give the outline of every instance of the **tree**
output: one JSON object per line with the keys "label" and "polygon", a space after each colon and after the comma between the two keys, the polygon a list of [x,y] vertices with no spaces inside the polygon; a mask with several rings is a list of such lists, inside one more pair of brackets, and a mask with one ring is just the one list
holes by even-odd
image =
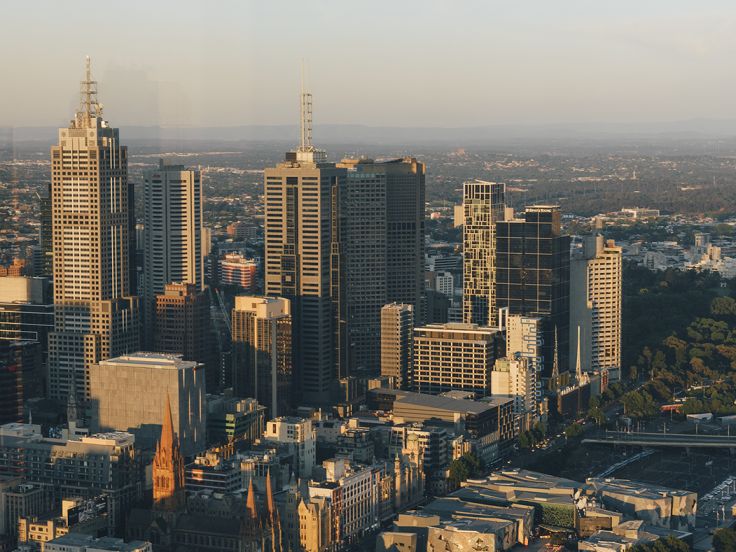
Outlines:
{"label": "tree", "polygon": [[480,461],[473,453],[466,453],[466,454],[452,462],[449,468],[449,480],[455,487],[459,486],[461,482],[465,481],[469,478],[476,477],[482,474],[482,466]]}
{"label": "tree", "polygon": [[717,530],[716,530],[713,536],[713,547],[716,552],[732,552],[736,551],[736,531],[729,528],[722,528]]}

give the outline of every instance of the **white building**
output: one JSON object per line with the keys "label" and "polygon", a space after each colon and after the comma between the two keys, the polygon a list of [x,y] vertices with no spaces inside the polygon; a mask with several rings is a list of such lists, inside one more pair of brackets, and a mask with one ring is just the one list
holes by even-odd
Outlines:
{"label": "white building", "polygon": [[452,300],[454,293],[454,279],[453,275],[449,272],[441,272],[436,275],[436,290]]}
{"label": "white building", "polygon": [[379,475],[373,467],[362,467],[355,469],[347,459],[332,459],[322,462],[326,472],[326,481],[318,483],[310,481],[309,490],[310,499],[320,497],[328,499],[337,515],[339,524],[339,538],[347,538],[371,527],[379,522]]}
{"label": "white building", "polygon": [[201,242],[202,220],[202,195],[200,174],[198,170],[188,169],[180,165],[169,165],[160,159],[158,167],[145,173],[144,211],[145,221],[144,295],[151,301],[155,295],[163,293],[165,285],[172,282],[194,284],[201,290],[204,284],[204,266]]}
{"label": "white building", "polygon": [[544,364],[543,351],[543,318],[517,315],[508,315],[505,308],[500,318],[505,321],[506,337],[506,357],[512,359],[520,356],[529,359],[530,364],[537,372],[541,371]]}
{"label": "white building", "polygon": [[512,398],[514,402],[514,413],[517,420],[529,420],[538,414],[538,402],[540,394],[540,386],[537,372],[529,358],[519,356],[512,359],[507,358],[496,360],[491,377],[491,396],[504,396]]}
{"label": "white building", "polygon": [[276,443],[289,445],[296,455],[296,464],[295,468],[297,477],[308,478],[312,476],[312,472],[316,464],[316,432],[310,419],[291,417],[280,417],[267,422],[264,440]]}
{"label": "white building", "polygon": [[[570,315],[571,319],[569,340],[571,365],[580,366],[582,371],[609,372],[609,381],[614,381],[620,377],[621,359],[622,272],[622,250],[611,241],[605,241],[601,235],[585,237],[583,247],[572,253],[570,266]],[[579,349],[581,355],[577,359]]]}

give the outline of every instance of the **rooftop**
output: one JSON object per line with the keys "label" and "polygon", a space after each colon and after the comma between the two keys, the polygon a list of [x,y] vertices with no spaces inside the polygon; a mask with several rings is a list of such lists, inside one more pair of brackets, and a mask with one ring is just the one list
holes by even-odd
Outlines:
{"label": "rooftop", "polygon": [[380,394],[395,396],[395,402],[407,405],[414,405],[448,411],[466,413],[479,414],[497,406],[511,402],[511,399],[494,397],[488,398],[481,402],[472,400],[460,399],[444,396],[423,394],[400,390],[380,388],[369,391]]}
{"label": "rooftop", "polygon": [[125,365],[129,366],[152,367],[163,369],[180,370],[197,367],[199,363],[192,361],[184,361],[181,355],[150,352],[138,352],[124,355],[99,362],[100,366],[118,366]]}

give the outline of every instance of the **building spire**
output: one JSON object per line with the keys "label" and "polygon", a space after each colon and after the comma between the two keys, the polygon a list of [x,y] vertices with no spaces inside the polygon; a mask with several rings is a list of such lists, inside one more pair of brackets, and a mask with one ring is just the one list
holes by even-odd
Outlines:
{"label": "building spire", "polygon": [[248,518],[252,520],[256,520],[258,518],[258,514],[255,501],[255,495],[253,483],[253,477],[251,477],[249,481],[249,485],[247,493],[246,509]]}
{"label": "building spire", "polygon": [[272,521],[275,514],[274,497],[273,498],[272,483],[270,473],[270,467],[267,472],[266,481],[266,489],[267,503],[268,515],[271,517]]}
{"label": "building spire", "polygon": [[186,498],[185,493],[184,460],[180,452],[178,439],[173,430],[173,419],[171,409],[170,400],[167,393],[166,406],[162,423],[161,436],[157,444],[155,456],[153,462],[153,474],[154,486],[153,490],[154,506],[157,510],[179,511],[184,507]]}
{"label": "building spire", "polygon": [[576,360],[576,378],[579,386],[582,379],[581,354],[581,329],[579,324],[577,327],[577,337]]}
{"label": "building spire", "polygon": [[[554,333],[554,344],[553,363],[552,378],[556,381],[559,377],[559,361],[558,338],[558,329],[555,324]],[[554,384],[557,385],[557,383]]]}
{"label": "building spire", "polygon": [[167,392],[166,406],[159,445],[162,450],[167,451],[173,450],[174,446],[174,441],[173,418],[171,410],[170,399]]}

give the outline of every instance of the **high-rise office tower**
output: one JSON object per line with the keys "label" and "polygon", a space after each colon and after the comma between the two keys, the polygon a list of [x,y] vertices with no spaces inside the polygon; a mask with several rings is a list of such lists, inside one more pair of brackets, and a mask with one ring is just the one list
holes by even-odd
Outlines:
{"label": "high-rise office tower", "polygon": [[395,302],[413,305],[415,314],[421,313],[422,292],[424,287],[425,220],[425,165],[414,158],[408,157],[381,164],[386,176],[387,234],[387,302]]}
{"label": "high-rise office tower", "polygon": [[169,165],[160,160],[158,167],[145,173],[145,208],[144,287],[143,294],[146,305],[146,325],[149,336],[154,325],[153,316],[149,316],[155,302],[155,296],[163,293],[166,285],[170,283],[192,284],[201,291],[204,286],[204,264],[201,246],[202,204],[201,178],[198,170],[188,169],[180,165]]}
{"label": "high-rise office tower", "polygon": [[498,356],[499,334],[497,329],[470,324],[458,323],[424,325],[414,329],[414,357],[413,390],[420,393],[437,394],[453,390],[469,392],[481,397],[491,394],[491,374],[495,360]]}
{"label": "high-rise office tower", "polygon": [[340,274],[332,278],[341,294],[334,300],[339,301],[341,317],[336,317],[347,326],[347,333],[343,347],[349,348],[350,354],[342,354],[338,347],[337,355],[350,366],[349,373],[357,375],[375,375],[380,369],[380,338],[381,308],[387,303],[400,298],[418,310],[423,287],[424,231],[424,166],[413,158],[407,157],[385,161],[377,161],[370,159],[345,159],[336,166],[348,169],[345,185],[339,190],[338,207],[339,262]]}
{"label": "high-rise office tower", "polygon": [[268,409],[267,419],[291,413],[293,401],[298,395],[298,389],[294,388],[292,361],[292,321],[290,300],[281,298],[237,296],[232,314],[232,332],[233,388],[235,394],[242,397],[252,397]]}
{"label": "high-rise office tower", "polygon": [[[580,352],[580,365],[584,371],[609,371],[609,381],[620,378],[621,358],[622,271],[622,249],[612,241],[605,241],[601,235],[585,237],[581,248],[573,250],[570,266],[570,353],[571,363],[578,363],[577,351]],[[578,350],[578,334],[580,337]]]}
{"label": "high-rise office tower", "polygon": [[39,249],[38,265],[34,264],[33,276],[42,277],[40,276],[51,278],[53,275],[53,240],[51,194],[51,187],[49,183],[49,188],[47,193],[39,196],[40,210]]}
{"label": "high-rise office tower", "polygon": [[284,162],[265,170],[265,290],[267,295],[283,297],[291,301],[294,364],[297,386],[301,390],[300,403],[311,405],[327,405],[331,403],[331,391],[336,380],[348,376],[336,367],[336,327],[333,307],[332,262],[338,259],[333,253],[333,225],[334,201],[339,189],[344,186],[347,170],[327,162],[325,152],[314,147],[311,138],[311,94],[302,92],[301,103],[302,107],[301,142],[296,151],[287,153]]}
{"label": "high-rise office tower", "polygon": [[215,393],[219,387],[220,371],[212,335],[209,294],[193,284],[173,283],[164,285],[164,292],[155,296],[153,339],[153,350],[160,353],[181,354],[184,361],[195,361],[204,365],[207,392]]}
{"label": "high-rise office tower", "polygon": [[558,206],[539,205],[526,208],[522,218],[496,222],[496,302],[498,308],[507,308],[509,315],[520,315],[543,318],[543,366],[542,377],[547,378],[554,376],[555,367],[560,373],[569,369],[568,354],[570,250],[570,238],[561,234],[560,212]]}
{"label": "high-rise office tower", "polygon": [[384,306],[381,310],[381,341],[380,345],[381,363],[381,375],[391,377],[396,388],[401,389],[409,389],[412,385],[413,357],[413,337],[414,315],[412,305],[392,303]]}
{"label": "high-rise office tower", "polygon": [[463,207],[464,211],[463,240],[463,318],[466,323],[474,323],[485,326],[497,326],[496,283],[496,222],[504,219],[505,205],[505,184],[478,180],[464,183]]}
{"label": "high-rise office tower", "polygon": [[69,127],[59,129],[59,144],[51,147],[52,226],[55,318],[53,331],[49,336],[49,394],[52,398],[65,400],[74,383],[78,397],[86,397],[88,393],[88,366],[93,363],[139,349],[139,314],[138,299],[129,294],[129,236],[130,220],[129,189],[127,177],[127,147],[120,145],[118,130],[109,126],[102,116],[102,107],[96,96],[96,82],[92,80],[88,58],[85,80],[81,84],[81,100],[79,108]]}

